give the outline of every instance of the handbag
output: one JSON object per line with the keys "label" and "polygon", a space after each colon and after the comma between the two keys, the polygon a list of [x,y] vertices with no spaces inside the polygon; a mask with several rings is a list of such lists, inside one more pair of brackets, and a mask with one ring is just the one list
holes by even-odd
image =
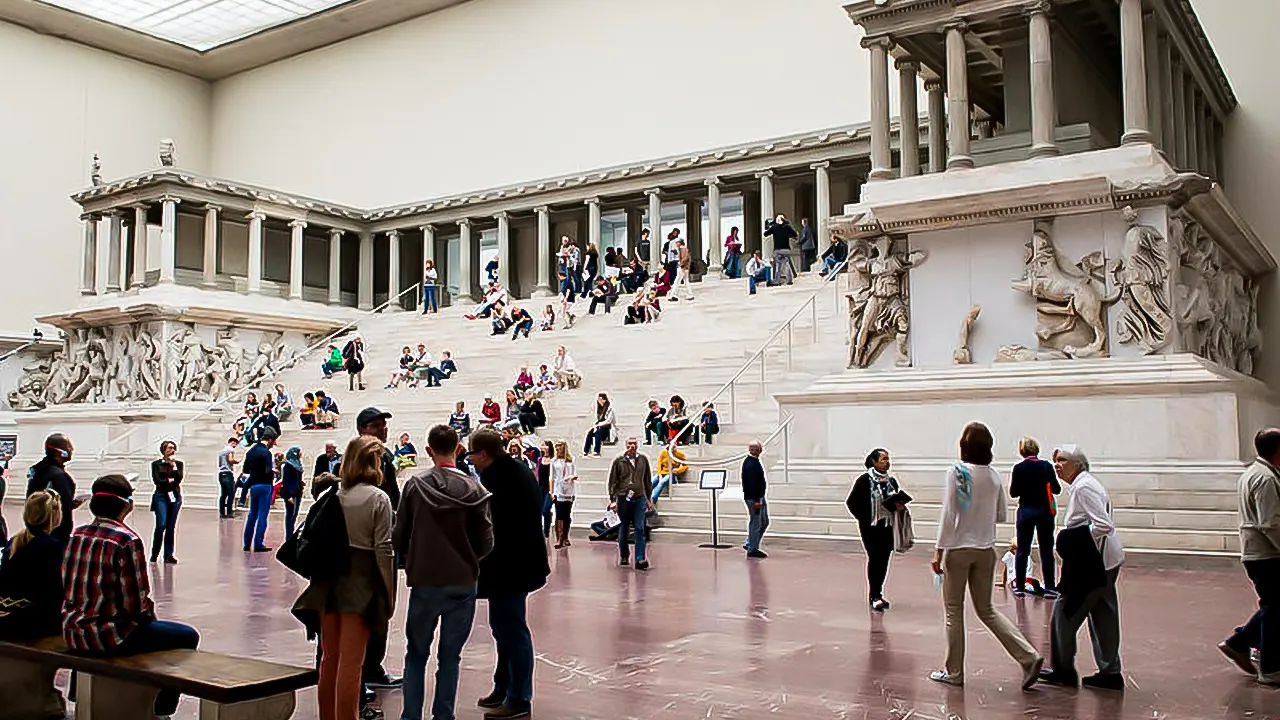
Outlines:
{"label": "handbag", "polygon": [[899,553],[904,553],[910,550],[914,545],[914,533],[910,511],[905,506],[902,510],[896,511],[893,523],[894,531],[894,550]]}
{"label": "handbag", "polygon": [[309,580],[339,576],[346,573],[350,565],[350,550],[344,514],[336,486],[323,491],[315,501],[301,526],[277,550],[276,559],[288,569]]}

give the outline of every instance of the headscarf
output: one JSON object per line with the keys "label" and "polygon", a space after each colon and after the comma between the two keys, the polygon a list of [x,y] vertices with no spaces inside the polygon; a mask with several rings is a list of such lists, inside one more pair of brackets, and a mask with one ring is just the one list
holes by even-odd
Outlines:
{"label": "headscarf", "polygon": [[301,460],[301,448],[298,446],[293,446],[288,449],[286,456],[285,463],[293,467],[299,472],[303,472],[303,466]]}
{"label": "headscarf", "polygon": [[953,468],[957,475],[956,490],[956,501],[961,511],[966,513],[969,508],[971,499],[971,493],[972,475],[968,467],[961,463],[954,463]]}

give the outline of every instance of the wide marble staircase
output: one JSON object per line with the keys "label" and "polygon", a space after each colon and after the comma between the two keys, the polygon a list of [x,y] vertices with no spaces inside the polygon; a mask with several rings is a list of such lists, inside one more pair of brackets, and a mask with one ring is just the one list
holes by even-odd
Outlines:
{"label": "wide marble staircase", "polygon": [[[684,448],[696,468],[659,503],[663,534],[702,542],[711,531],[710,494],[696,488],[697,469],[718,466],[730,469],[729,490],[719,498],[719,528],[726,542],[739,542],[745,533],[746,513],[737,487],[739,459],[749,440],[774,437],[765,451],[770,483],[770,544],[857,548],[857,531],[843,504],[853,477],[823,475],[807,460],[787,456],[787,437],[772,392],[809,386],[816,378],[843,370],[846,352],[842,288],[809,274],[791,286],[768,289],[748,298],[742,282],[710,281],[695,286],[697,297],[693,302],[666,303],[661,322],[644,326],[622,326],[622,312],[588,317],[581,302],[576,327],[532,334],[531,339],[490,336],[488,322],[463,319],[468,308],[453,308],[431,317],[402,312],[371,315],[358,328],[368,347],[367,391],[349,392],[345,375],[323,381],[316,357],[279,376],[294,395],[323,387],[344,410],[343,428],[330,431],[302,431],[288,422],[280,447],[301,446],[309,477],[312,460],[329,439],[342,446],[353,434],[353,420],[360,408],[372,405],[393,413],[391,439],[407,431],[421,449],[427,427],[446,420],[456,401],[465,400],[474,422],[486,391],[500,399],[522,365],[549,364],[558,345],[566,345],[585,379],[580,389],[559,391],[544,399],[549,422],[540,437],[568,440],[577,455],[586,429],[593,421],[595,393],[606,392],[612,398],[622,435],[641,435],[647,399],[681,394],[693,408],[713,396],[723,424],[715,445]],[[1211,476],[1188,476],[1183,484],[1166,479],[1155,487],[1143,473],[1101,473],[1114,501],[1116,521],[1126,547],[1136,555],[1230,557],[1238,553],[1234,479],[1237,467]],[[181,454],[188,464],[187,507],[214,508],[216,499],[216,457],[238,412],[238,402],[192,422],[183,434]],[[424,342],[437,357],[444,348],[452,351],[461,371],[440,388],[383,389],[403,346]],[[581,530],[604,514],[608,465],[616,446],[599,458],[577,457],[580,479],[574,526]],[[901,463],[898,470],[917,477],[910,487],[917,538],[926,543],[936,536],[941,484]],[[141,471],[149,458],[108,457],[92,471],[86,458],[75,462],[81,477],[103,467]],[[860,458],[868,449],[859,445],[857,428],[849,428],[848,456]],[[1005,524],[1000,536],[1013,540],[1012,524]],[[543,305],[528,301],[535,317]],[[642,448],[656,461],[656,448]]]}

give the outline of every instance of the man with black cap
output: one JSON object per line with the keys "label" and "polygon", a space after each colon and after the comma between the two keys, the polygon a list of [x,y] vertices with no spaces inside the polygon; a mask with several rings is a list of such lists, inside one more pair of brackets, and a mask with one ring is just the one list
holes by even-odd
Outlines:
{"label": "man with black cap", "polygon": [[48,489],[57,493],[60,499],[61,511],[61,524],[50,533],[65,545],[69,541],[73,526],[73,510],[83,504],[83,498],[75,498],[76,485],[65,469],[65,464],[71,460],[74,449],[70,439],[62,434],[56,433],[47,437],[44,446],[44,458],[30,468],[28,475],[27,497],[37,492]]}
{"label": "man with black cap", "polygon": [[[388,495],[393,509],[399,508],[400,492],[397,480],[393,453],[385,447],[388,436],[387,420],[393,415],[374,407],[367,407],[359,412],[356,421],[356,428],[359,435],[376,437],[384,444],[382,463],[383,482],[380,487]],[[403,678],[391,675],[383,668],[382,663],[386,653],[387,637],[384,633],[371,632],[367,644],[362,676],[366,688],[396,688],[401,686]]]}

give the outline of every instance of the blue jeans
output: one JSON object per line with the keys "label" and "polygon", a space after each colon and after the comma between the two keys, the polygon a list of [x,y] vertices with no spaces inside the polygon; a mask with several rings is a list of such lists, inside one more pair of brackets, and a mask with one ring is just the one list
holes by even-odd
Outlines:
{"label": "blue jeans", "polygon": [[543,530],[544,537],[549,537],[552,518],[552,510],[553,504],[549,493],[544,493],[542,496],[543,501],[542,506]]}
{"label": "blue jeans", "polygon": [[527,709],[531,706],[534,657],[532,638],[527,623],[527,592],[489,598],[489,623],[497,651],[497,664],[494,675],[494,694],[504,696],[506,705],[520,709]]}
{"label": "blue jeans", "polygon": [[343,369],[343,365],[340,363],[332,363],[326,361],[322,366],[322,370],[326,378],[331,377],[333,373]]}
{"label": "blue jeans", "polygon": [[753,275],[748,277],[748,288],[750,294],[756,294],[757,282],[769,283],[771,278],[771,269],[767,266],[761,268],[758,272]]}
{"label": "blue jeans", "polygon": [[423,285],[423,314],[430,312],[439,312],[437,292],[437,287],[433,285]]}
{"label": "blue jeans", "polygon": [[296,527],[296,523],[300,508],[301,499],[292,497],[283,498],[285,514],[285,518],[286,538],[294,536]]}
{"label": "blue jeans", "polygon": [[[105,654],[109,656],[126,656],[173,650],[197,650],[200,638],[199,634],[193,627],[177,622],[156,620],[139,624],[119,646]],[[176,711],[179,699],[179,694],[162,690],[157,696],[154,708],[155,715],[172,715]]]}
{"label": "blue jeans", "polygon": [[629,500],[624,496],[616,498],[617,510],[621,523],[619,527],[618,538],[620,557],[624,561],[629,559],[630,550],[629,545],[630,528],[634,525],[636,534],[635,542],[636,562],[642,562],[646,560],[645,518],[646,506],[646,498],[640,497]]}
{"label": "blue jeans", "polygon": [[665,475],[655,475],[654,488],[650,500],[656,505],[662,491],[674,482],[674,475],[669,474]]}
{"label": "blue jeans", "polygon": [[583,452],[584,455],[592,451],[593,446],[596,454],[600,453],[602,443],[608,437],[610,429],[609,425],[598,428],[592,428],[587,434]]}
{"label": "blue jeans", "polygon": [[219,511],[220,517],[232,517],[234,509],[235,491],[235,476],[232,472],[219,472],[218,480],[220,488],[219,507]]}
{"label": "blue jeans", "polygon": [[745,500],[749,515],[748,535],[745,548],[749,552],[758,551],[763,534],[767,530],[769,523],[767,504],[764,499],[757,501]]}
{"label": "blue jeans", "polygon": [[153,494],[151,508],[155,515],[155,527],[153,535],[151,555],[153,559],[159,554],[162,544],[165,559],[174,557],[174,544],[178,513],[182,503],[180,495],[175,491],[175,500],[170,501],[167,494]]}
{"label": "blue jeans", "polygon": [[250,501],[250,509],[246,521],[244,536],[244,547],[249,548],[252,540],[252,547],[256,549],[265,548],[264,541],[273,490],[271,484],[259,484],[249,487]]}
{"label": "blue jeans", "polygon": [[740,252],[730,252],[725,255],[724,270],[726,276],[732,279],[737,279],[741,273],[741,256]]}
{"label": "blue jeans", "polygon": [[440,641],[437,653],[438,666],[431,715],[434,720],[453,720],[459,676],[460,654],[470,635],[475,612],[476,590],[475,586],[419,586],[411,589],[405,630],[407,643],[403,691],[404,697],[402,720],[421,720],[425,697],[425,674],[436,629],[440,625]]}

